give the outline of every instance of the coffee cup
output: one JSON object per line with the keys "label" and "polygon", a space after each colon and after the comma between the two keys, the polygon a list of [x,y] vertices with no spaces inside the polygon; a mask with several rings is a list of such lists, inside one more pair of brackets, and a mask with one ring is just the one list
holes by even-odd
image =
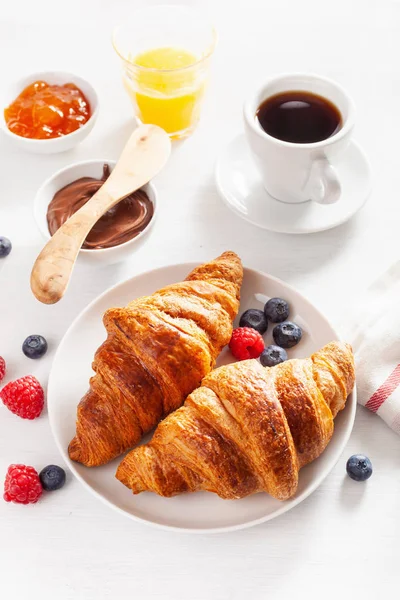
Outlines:
{"label": "coffee cup", "polygon": [[[355,108],[352,100],[342,87],[332,80],[312,74],[287,74],[269,79],[245,102],[244,109],[245,134],[253,157],[267,192],[276,199],[286,203],[302,203],[310,200],[322,204],[331,204],[339,200],[341,193],[341,185],[333,164],[346,149],[350,141],[355,121]],[[271,129],[267,126],[263,128],[259,112],[269,99],[276,104],[280,97],[290,97],[290,93],[314,96],[319,102],[328,104],[337,111],[338,121],[334,130],[324,139],[310,141],[303,135],[300,141],[288,141],[288,138],[296,140],[296,131],[284,131],[283,139],[279,139],[280,130],[273,121],[266,121],[271,124]],[[293,111],[291,127],[296,126],[296,118],[304,113]],[[313,112],[309,110],[306,117],[312,121]],[[286,112],[283,117],[286,125],[288,121]],[[287,104],[286,108],[296,105]]]}

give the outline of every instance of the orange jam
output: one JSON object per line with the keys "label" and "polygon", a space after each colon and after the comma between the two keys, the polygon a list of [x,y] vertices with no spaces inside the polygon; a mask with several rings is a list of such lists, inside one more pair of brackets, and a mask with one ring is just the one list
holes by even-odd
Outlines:
{"label": "orange jam", "polygon": [[89,102],[79,88],[72,83],[67,83],[63,85],[50,85],[43,81],[36,81],[25,88],[9,107],[3,111],[8,129],[15,134],[25,138],[42,139],[56,138],[73,132],[85,124],[91,116],[91,110]]}

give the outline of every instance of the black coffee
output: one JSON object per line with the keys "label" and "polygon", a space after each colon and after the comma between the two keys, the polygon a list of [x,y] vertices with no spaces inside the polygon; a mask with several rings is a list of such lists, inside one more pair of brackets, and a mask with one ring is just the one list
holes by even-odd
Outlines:
{"label": "black coffee", "polygon": [[335,134],[342,127],[342,117],[337,107],[324,97],[303,91],[288,91],[267,98],[258,108],[256,116],[263,130],[271,136],[284,141],[296,143],[310,143],[324,140]]}

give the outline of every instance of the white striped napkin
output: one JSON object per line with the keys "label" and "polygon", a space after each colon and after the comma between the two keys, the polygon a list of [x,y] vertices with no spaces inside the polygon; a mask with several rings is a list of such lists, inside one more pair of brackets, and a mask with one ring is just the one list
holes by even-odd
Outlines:
{"label": "white striped napkin", "polygon": [[395,264],[368,289],[361,300],[361,306],[357,306],[355,321],[347,330],[343,337],[352,344],[356,359],[357,388],[358,402],[373,412],[377,413],[396,433],[400,434],[400,261]]}

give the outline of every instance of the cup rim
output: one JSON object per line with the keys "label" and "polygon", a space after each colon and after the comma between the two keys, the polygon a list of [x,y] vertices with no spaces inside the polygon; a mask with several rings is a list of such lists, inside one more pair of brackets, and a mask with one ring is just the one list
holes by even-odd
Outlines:
{"label": "cup rim", "polygon": [[[74,162],[57,170],[42,183],[36,192],[33,204],[33,211],[36,224],[40,232],[47,241],[52,237],[48,229],[42,226],[41,216],[43,212],[39,205],[39,199],[47,186],[65,172],[84,165],[101,164],[107,163],[114,168],[117,162],[115,159],[88,159]],[[151,192],[151,201],[153,204],[153,215],[147,226],[136,236],[118,245],[107,248],[80,248],[79,254],[97,256],[109,254],[127,246],[132,245],[140,240],[150,229],[153,225],[158,212],[157,191],[153,183],[150,181],[139,189],[148,188]]]}
{"label": "cup rim", "polygon": [[28,85],[28,81],[34,82],[39,79],[45,79],[52,74],[66,78],[66,82],[70,81],[79,85],[86,85],[90,90],[95,101],[91,103],[92,114],[83,126],[74,131],[60,137],[43,139],[29,138],[17,135],[8,128],[4,115],[4,110],[2,113],[0,123],[2,129],[10,138],[21,140],[28,145],[34,145],[46,143],[48,147],[51,145],[55,146],[63,143],[63,140],[68,139],[76,138],[85,134],[87,129],[92,126],[97,118],[99,110],[99,100],[97,92],[91,83],[86,79],[71,72],[59,70],[49,70],[34,72],[21,77],[8,87],[7,94],[12,85],[21,88],[19,93]]}
{"label": "cup rim", "polygon": [[[308,150],[313,149],[323,148],[340,140],[346,136],[354,126],[356,110],[354,102],[352,98],[342,86],[334,80],[314,73],[300,72],[295,72],[291,73],[286,73],[271,77],[258,87],[251,97],[245,101],[243,109],[244,117],[247,124],[253,131],[261,137],[282,147]],[[330,137],[316,142],[300,143],[290,142],[273,137],[262,129],[256,122],[254,110],[254,100],[269,83],[283,81],[293,78],[297,78],[302,77],[324,82],[339,90],[346,99],[348,106],[348,115],[340,130]]]}
{"label": "cup rim", "polygon": [[[139,71],[151,73],[173,73],[180,72],[191,69],[201,64],[211,57],[215,50],[218,39],[218,35],[215,27],[210,20],[211,43],[208,48],[206,53],[197,60],[189,65],[182,67],[167,69],[163,69],[152,67],[145,67],[141,65],[137,65],[133,62],[129,61],[127,57],[123,55],[118,46],[116,38],[118,31],[122,29],[125,25],[116,25],[113,29],[111,39],[112,46],[119,57],[122,61],[129,64],[133,68]],[[176,4],[168,4],[166,5],[156,5],[137,9],[134,14],[136,15],[147,10],[153,10],[159,8],[178,9],[195,14],[203,14],[195,8]]]}

